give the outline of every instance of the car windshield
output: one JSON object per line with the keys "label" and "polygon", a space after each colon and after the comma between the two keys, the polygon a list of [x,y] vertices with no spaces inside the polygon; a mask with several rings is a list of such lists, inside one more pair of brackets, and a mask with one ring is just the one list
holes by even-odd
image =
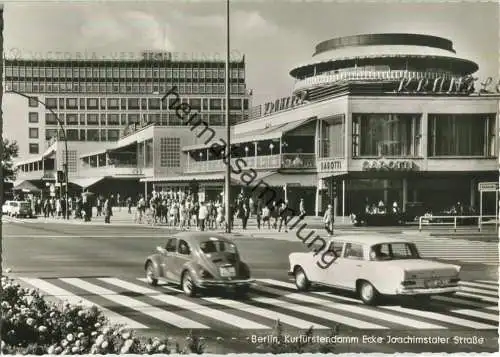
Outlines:
{"label": "car windshield", "polygon": [[29,208],[30,206],[31,205],[27,202],[21,202],[20,204],[21,208]]}
{"label": "car windshield", "polygon": [[18,203],[16,202],[11,202],[10,205],[14,207],[17,207],[18,205]]}
{"label": "car windshield", "polygon": [[374,245],[371,249],[370,254],[370,260],[390,260],[413,259],[419,259],[420,257],[418,251],[414,243],[396,242],[398,243],[386,243]]}
{"label": "car windshield", "polygon": [[204,254],[210,254],[218,252],[236,253],[236,248],[234,244],[221,240],[208,240],[210,241],[203,242],[200,244],[200,248]]}

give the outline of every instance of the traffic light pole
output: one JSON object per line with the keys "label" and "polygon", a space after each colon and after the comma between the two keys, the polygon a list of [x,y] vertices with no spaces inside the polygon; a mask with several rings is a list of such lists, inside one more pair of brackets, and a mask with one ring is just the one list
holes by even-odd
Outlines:
{"label": "traffic light pole", "polygon": [[[40,104],[44,106],[51,114],[53,114],[61,129],[62,134],[65,147],[65,161],[63,165],[65,177],[65,186],[66,184],[65,193],[65,202],[66,200],[65,208],[66,206],[65,218],[69,220],[69,213],[68,188],[69,190],[68,181],[68,157],[69,159],[68,150],[68,143],[67,139],[66,130],[63,123],[58,115],[42,101],[35,97],[30,96],[26,94],[13,90],[8,90],[4,93],[13,93],[19,95],[28,99],[29,100],[36,100]],[[61,186],[62,188],[62,181]]]}
{"label": "traffic light pole", "polygon": [[65,137],[65,162],[64,166],[65,184],[65,218],[69,220],[69,215],[70,210],[69,209],[69,200],[68,193],[69,189],[68,180],[68,156],[69,158],[68,151],[68,143],[67,145],[66,134]]}

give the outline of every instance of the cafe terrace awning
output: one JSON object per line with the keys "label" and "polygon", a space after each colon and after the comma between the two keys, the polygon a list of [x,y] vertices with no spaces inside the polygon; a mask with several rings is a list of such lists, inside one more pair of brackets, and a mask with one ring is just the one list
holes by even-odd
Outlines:
{"label": "cafe terrace awning", "polygon": [[104,179],[106,177],[91,177],[87,178],[82,178],[70,179],[71,183],[73,183],[83,188],[84,189],[88,188]]}
{"label": "cafe terrace awning", "polygon": [[32,192],[37,192],[35,193],[41,192],[41,189],[34,185],[34,184],[27,180],[25,180],[21,182],[13,187],[13,190],[17,191]]}
{"label": "cafe terrace awning", "polygon": [[271,172],[266,175],[259,175],[256,180],[261,180],[271,187],[283,187],[285,184],[289,187],[295,187],[299,186],[304,187],[313,187],[317,186],[318,182],[317,174],[314,173],[310,174],[285,174],[277,172]]}
{"label": "cafe terrace awning", "polygon": [[[271,187],[282,187],[286,184],[290,187],[294,186],[313,187],[318,183],[316,174],[284,174],[274,171],[257,171],[257,176],[249,186],[253,187],[256,185],[261,185],[258,187],[264,187],[262,183],[258,183],[261,181]],[[139,180],[142,182],[184,182],[188,183],[194,180],[198,182],[220,181],[224,181],[225,177],[225,173],[214,173],[210,174],[205,174],[197,175],[193,174],[189,175],[181,175],[168,177],[146,178]],[[232,184],[244,186],[248,183],[241,180],[241,175],[232,175]]]}
{"label": "cafe terrace awning", "polygon": [[[286,133],[308,123],[316,119],[316,117],[314,117],[291,122],[293,123],[286,123],[265,128],[232,135],[231,140],[231,145],[243,143],[276,139],[280,138]],[[219,138],[215,137],[212,141],[206,144],[202,143],[183,147],[182,151],[188,151],[209,148],[214,143],[220,143]],[[224,137],[220,139],[225,139]]]}
{"label": "cafe terrace awning", "polygon": [[151,177],[140,179],[140,182],[190,182],[194,180],[200,182],[213,181],[217,181],[224,180],[224,173],[213,173],[211,174],[201,174],[181,175],[173,176],[155,177]]}

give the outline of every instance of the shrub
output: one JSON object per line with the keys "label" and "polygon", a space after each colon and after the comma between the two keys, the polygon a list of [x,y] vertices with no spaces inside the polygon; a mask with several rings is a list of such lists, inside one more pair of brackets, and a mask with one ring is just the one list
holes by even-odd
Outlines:
{"label": "shrub", "polygon": [[[30,354],[37,355],[48,354],[52,355],[67,354],[152,354],[160,353],[167,354],[172,350],[172,344],[168,338],[161,338],[146,339],[137,336],[135,332],[118,325],[111,325],[100,310],[95,307],[86,309],[77,305],[48,303],[36,289],[25,289],[10,279],[2,276],[1,313],[2,324],[1,339],[1,352],[7,354]],[[186,347],[182,351],[178,343],[174,343],[174,351],[178,353],[203,353],[205,347],[199,338],[190,333],[188,337]]]}

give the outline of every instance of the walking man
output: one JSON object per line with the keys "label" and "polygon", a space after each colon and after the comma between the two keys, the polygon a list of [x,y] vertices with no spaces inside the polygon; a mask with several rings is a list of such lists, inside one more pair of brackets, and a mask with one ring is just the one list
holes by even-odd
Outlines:
{"label": "walking man", "polygon": [[324,218],[325,230],[328,232],[329,236],[333,236],[334,217],[333,213],[333,209],[331,204],[329,204],[327,210],[325,211]]}

